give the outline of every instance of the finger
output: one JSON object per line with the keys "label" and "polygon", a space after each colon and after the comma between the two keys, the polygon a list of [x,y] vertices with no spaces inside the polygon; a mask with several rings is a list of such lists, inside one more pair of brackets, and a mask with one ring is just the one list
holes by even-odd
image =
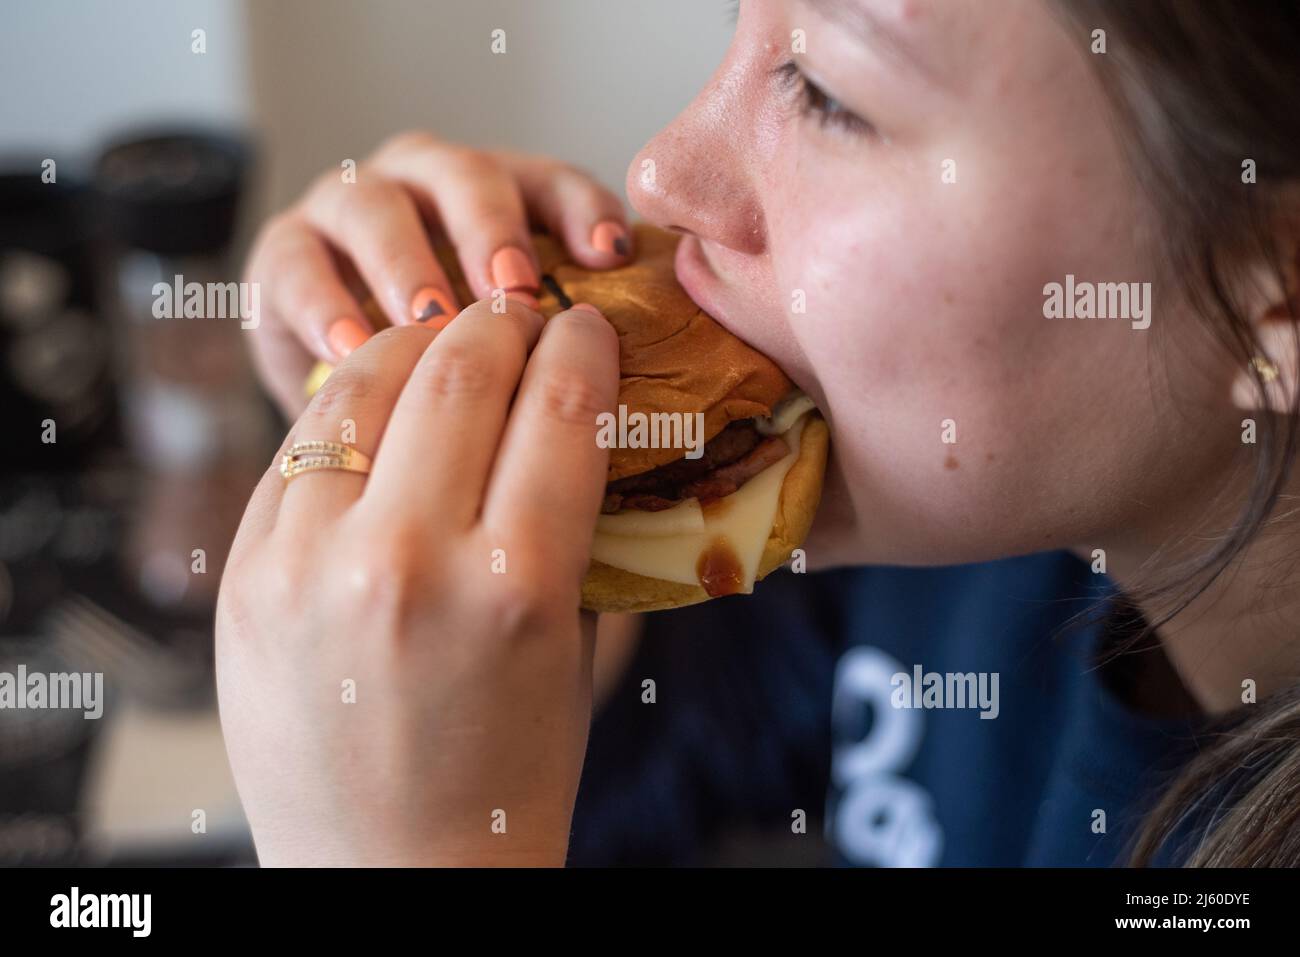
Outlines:
{"label": "finger", "polygon": [[377,522],[390,521],[398,510],[403,518],[443,528],[462,529],[470,527],[475,520],[511,402],[530,351],[537,342],[544,319],[521,303],[505,300],[505,314],[493,313],[490,301],[479,301],[463,311],[421,358],[409,378],[391,418],[365,497],[374,507]]}
{"label": "finger", "polygon": [[[293,214],[275,217],[265,229],[249,260],[248,281],[258,284],[260,299],[270,305],[270,322],[260,324],[253,332],[274,340],[276,327],[287,328],[309,353],[328,362],[339,362],[370,336],[373,330],[360,305],[344,283],[331,252],[323,238],[305,221]],[[271,369],[267,381],[278,381],[284,373]],[[298,374],[294,386],[301,387],[302,376]]]}
{"label": "finger", "polygon": [[487,300],[497,288],[535,308],[541,277],[531,241],[524,201],[513,175],[489,154],[430,142],[426,145],[385,153],[375,158],[375,166],[422,196],[436,210],[442,230],[455,248],[467,283],[475,296]]}
{"label": "finger", "polygon": [[293,332],[280,320],[269,322],[261,322],[255,330],[250,330],[252,357],[261,382],[273,399],[287,422],[295,421],[306,406],[308,397],[304,391],[303,384],[317,361]]}
{"label": "finger", "polygon": [[552,235],[560,238],[575,260],[585,268],[606,269],[627,263],[634,253],[633,234],[628,227],[623,205],[615,194],[581,171],[545,158],[508,154],[501,159],[519,182],[529,215]]}
{"label": "finger", "polygon": [[[374,459],[386,427],[406,381],[436,333],[425,325],[409,327],[388,329],[376,335],[339,365],[314,397],[292,431],[290,442],[325,441],[345,444]],[[298,532],[306,524],[320,523],[340,514],[360,497],[369,476],[339,469],[302,473],[286,483],[276,527]]]}
{"label": "finger", "polygon": [[590,544],[604,492],[608,450],[597,445],[597,415],[612,411],[617,399],[619,378],[617,337],[611,325],[592,307],[584,305],[556,315],[549,321],[529,361],[506,430],[483,506],[483,523],[496,535],[511,541],[532,543],[555,549],[554,561],[565,564],[576,588],[587,566]]}
{"label": "finger", "polygon": [[346,253],[393,326],[422,321],[441,329],[460,311],[449,280],[435,256],[415,201],[399,184],[385,179],[379,171],[368,165],[355,183],[325,180],[312,191],[303,207],[304,215],[337,247]]}
{"label": "finger", "polygon": [[286,436],[272,463],[263,473],[252,493],[230,550],[231,555],[241,553],[255,542],[268,536],[275,525],[283,495],[285,484],[279,468],[281,458],[291,443],[291,439]]}

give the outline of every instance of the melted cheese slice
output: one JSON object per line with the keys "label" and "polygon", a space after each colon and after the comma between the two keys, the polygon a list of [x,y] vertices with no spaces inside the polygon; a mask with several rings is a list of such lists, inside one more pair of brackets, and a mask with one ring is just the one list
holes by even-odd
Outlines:
{"label": "melted cheese slice", "polygon": [[774,525],[784,478],[799,456],[799,441],[809,407],[782,434],[791,452],[755,476],[734,493],[703,508],[697,499],[690,499],[673,508],[658,512],[627,511],[599,517],[591,555],[595,560],[642,576],[691,585],[700,585],[696,566],[707,548],[718,540],[726,541],[740,562],[743,593],[751,593],[766,543]]}
{"label": "melted cheese slice", "polygon": [[785,434],[801,417],[817,408],[811,398],[802,392],[796,390],[773,410],[773,416],[766,418],[757,418],[754,423],[761,434],[769,436]]}
{"label": "melted cheese slice", "polygon": [[697,498],[690,498],[671,508],[655,512],[630,509],[612,514],[603,514],[598,517],[597,531],[613,536],[663,537],[684,534],[702,533],[705,528],[704,512]]}

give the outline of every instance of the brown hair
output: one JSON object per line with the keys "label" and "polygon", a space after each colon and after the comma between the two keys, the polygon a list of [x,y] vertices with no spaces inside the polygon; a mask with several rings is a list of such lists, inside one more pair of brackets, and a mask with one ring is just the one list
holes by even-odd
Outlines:
{"label": "brown hair", "polygon": [[[1135,173],[1160,217],[1164,251],[1211,331],[1243,368],[1264,352],[1236,296],[1246,264],[1266,263],[1284,288],[1290,289],[1287,264],[1295,262],[1297,234],[1289,231],[1300,170],[1300,124],[1295,102],[1300,86],[1300,4],[1290,2],[1249,4],[1220,0],[1056,0],[1063,21],[1089,46],[1105,30],[1106,53],[1094,56],[1095,71],[1115,105]],[[1159,800],[1136,837],[1130,863],[1145,866],[1166,855],[1191,866],[1300,866],[1300,689],[1299,685],[1228,715]],[[1121,610],[1136,618],[1138,605],[1166,609],[1142,628],[1147,637],[1183,610],[1215,581],[1272,515],[1291,472],[1297,449],[1300,395],[1287,416],[1261,414],[1251,490],[1232,529],[1190,568],[1180,566],[1121,599]],[[1255,162],[1257,183],[1244,182],[1243,163]],[[1284,313],[1297,319],[1293,300]]]}

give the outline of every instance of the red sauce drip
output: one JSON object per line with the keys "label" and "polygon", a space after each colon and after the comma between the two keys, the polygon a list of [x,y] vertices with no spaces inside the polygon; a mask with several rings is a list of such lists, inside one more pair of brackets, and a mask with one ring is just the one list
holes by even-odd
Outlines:
{"label": "red sauce drip", "polygon": [[700,505],[703,513],[706,518],[711,517],[716,518],[726,513],[730,508],[732,504],[728,496],[719,498],[702,498],[698,499]]}
{"label": "red sauce drip", "polygon": [[697,563],[697,576],[701,585],[709,596],[714,598],[740,593],[743,587],[743,570],[739,560],[729,542],[723,538],[719,538],[709,545],[701,555]]}

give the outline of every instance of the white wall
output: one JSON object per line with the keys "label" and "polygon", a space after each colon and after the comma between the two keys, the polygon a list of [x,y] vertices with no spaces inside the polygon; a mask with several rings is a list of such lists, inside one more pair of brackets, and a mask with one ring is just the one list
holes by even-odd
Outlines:
{"label": "white wall", "polygon": [[[243,4],[232,0],[6,0],[0,10],[0,153],[34,154],[70,162],[91,160],[99,144],[122,129],[142,123],[175,120],[222,125],[246,122],[249,115],[247,41]],[[191,30],[206,30],[207,53],[191,53]]]}
{"label": "white wall", "polygon": [[[0,12],[0,151],[87,158],[106,137],[134,124],[169,121],[251,124],[258,131],[262,174],[259,208],[279,207],[297,195],[313,175],[348,158],[360,159],[388,134],[417,126],[465,141],[555,154],[590,169],[620,193],[625,166],[642,143],[692,97],[720,60],[731,32],[722,0],[3,0]],[[506,30],[507,54],[490,53],[490,32],[497,27]],[[190,53],[191,29],[207,30],[207,53]]]}
{"label": "white wall", "polygon": [[[592,170],[621,195],[625,166],[646,139],[693,97],[721,58],[731,33],[723,0],[373,0],[367,4],[349,0],[249,0],[255,118],[267,147],[266,198],[277,207],[295,196],[315,173],[363,155],[387,135],[405,128],[427,128],[453,139],[558,155]],[[492,55],[489,36],[495,27],[506,30],[507,54]]]}

